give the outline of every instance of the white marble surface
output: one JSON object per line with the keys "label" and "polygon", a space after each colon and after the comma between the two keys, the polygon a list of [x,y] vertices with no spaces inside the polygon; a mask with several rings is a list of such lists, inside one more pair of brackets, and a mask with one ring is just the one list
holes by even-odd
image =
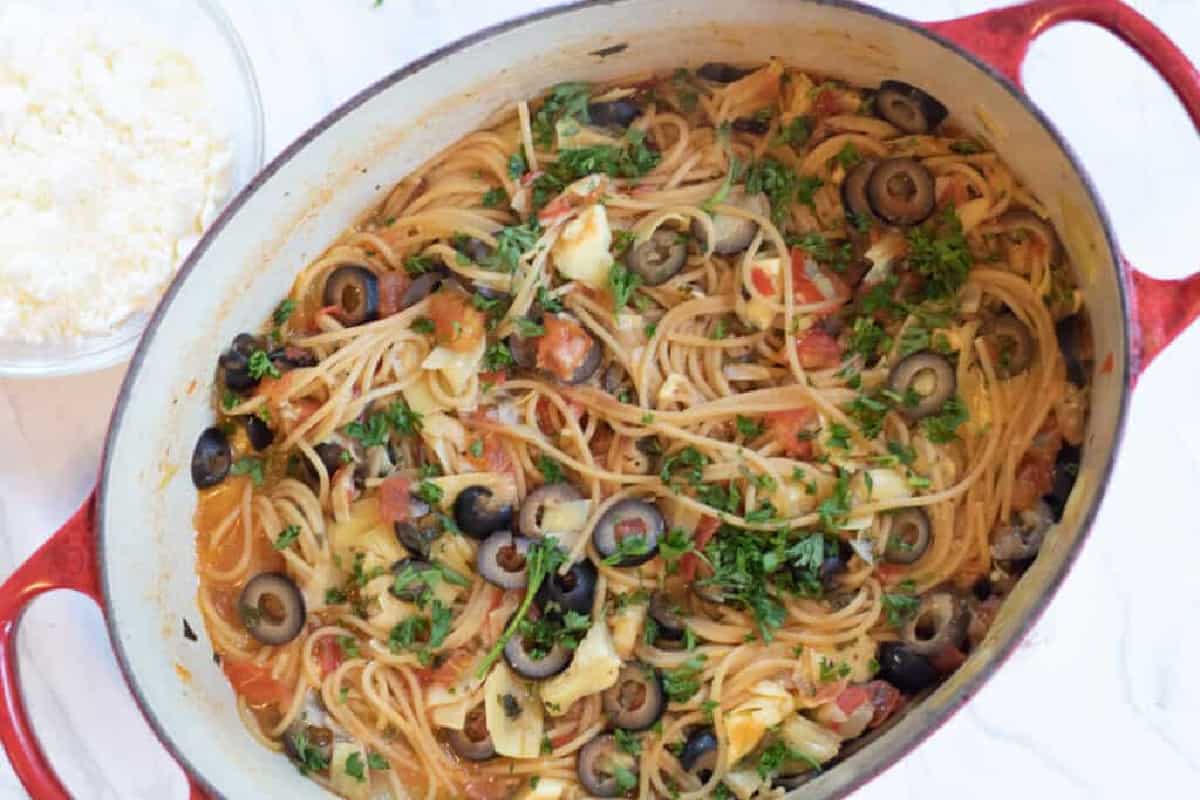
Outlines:
{"label": "white marble surface", "polygon": [[[1200,520],[1191,504],[1200,484],[1200,333],[1199,328],[1188,333],[1148,371],[1136,393],[1122,455],[1099,522],[1074,572],[1028,640],[975,700],[915,753],[858,793],[859,799],[946,798],[1200,796],[1200,682],[1193,677],[1200,658],[1200,599],[1194,573],[1200,558]],[[1053,30],[1035,44],[1025,70],[1030,91],[1073,142],[1106,199],[1118,235],[1131,260],[1157,276],[1178,276],[1200,267],[1194,236],[1200,215],[1200,142],[1167,88],[1129,50],[1098,30],[1072,25]],[[339,101],[411,58],[469,31],[544,3],[528,0],[489,2],[428,0],[343,0],[225,0],[259,74],[266,112],[268,158]],[[26,691],[39,735],[71,790],[80,798],[184,798],[183,777],[153,738],[121,680],[97,611],[82,599],[60,593],[39,600],[25,619],[20,645]],[[106,422],[124,369],[117,368],[83,378],[0,383],[0,571],[5,576],[66,518],[93,485]],[[1138,6],[1200,62],[1200,3],[1195,0],[1136,0]],[[931,20],[998,5],[994,0],[877,0],[894,12]],[[0,799],[26,796],[6,760],[0,759]]]}

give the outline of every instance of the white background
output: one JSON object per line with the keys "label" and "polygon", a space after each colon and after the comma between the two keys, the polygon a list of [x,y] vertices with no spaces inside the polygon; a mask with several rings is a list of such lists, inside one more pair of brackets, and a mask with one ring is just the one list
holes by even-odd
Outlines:
{"label": "white background", "polygon": [[[1199,325],[1160,357],[1138,385],[1118,469],[1089,542],[1070,579],[1018,653],[964,710],[917,751],[855,795],[860,800],[991,798],[1200,797],[1200,591],[1200,522],[1194,503],[1200,488],[1200,329]],[[1132,262],[1156,276],[1181,276],[1200,268],[1200,140],[1166,86],[1131,51],[1098,29],[1066,24],[1044,35],[1032,48],[1025,73],[1029,91],[1071,141],[1104,197],[1122,246]],[[380,9],[368,0],[224,0],[257,69],[266,108],[267,157],[271,157],[338,102],[417,55],[488,24],[544,4],[530,1],[385,0]],[[61,593],[37,601],[22,625],[21,664],[37,730],[72,791],[80,798],[184,798],[184,781],[142,720],[117,671],[98,612],[87,601]],[[93,485],[106,423],[124,369],[116,368],[89,377],[0,384],[0,576],[5,576],[67,518]],[[1200,0],[1134,0],[1135,5],[1200,62]],[[876,0],[889,11],[924,19],[944,18],[996,6],[987,0]],[[0,757],[0,799],[25,797],[7,762]]]}

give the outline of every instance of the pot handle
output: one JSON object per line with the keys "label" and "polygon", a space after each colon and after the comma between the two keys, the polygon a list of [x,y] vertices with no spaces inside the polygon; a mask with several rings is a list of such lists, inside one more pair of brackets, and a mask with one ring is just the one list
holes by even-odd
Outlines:
{"label": "pot handle", "polygon": [[[0,738],[15,772],[33,800],[70,800],[69,794],[47,759],[31,726],[21,691],[17,647],[17,631],[21,617],[30,602],[45,592],[67,589],[79,592],[103,607],[96,553],[94,522],[95,494],[89,496],[71,518],[0,586]],[[189,774],[190,800],[207,800],[207,795]]]}
{"label": "pot handle", "polygon": [[[1040,34],[1058,23],[1073,21],[1089,22],[1101,26],[1135,49],[1162,77],[1178,97],[1196,127],[1200,131],[1200,73],[1181,50],[1149,20],[1120,0],[1034,0],[1021,4],[951,20],[922,23],[925,28],[967,49],[1021,87],[1021,68],[1031,42]],[[1130,278],[1130,294],[1137,326],[1134,348],[1139,357],[1132,374],[1139,375],[1151,361],[1200,315],[1200,272],[1182,279],[1158,279],[1141,272],[1123,260]]]}

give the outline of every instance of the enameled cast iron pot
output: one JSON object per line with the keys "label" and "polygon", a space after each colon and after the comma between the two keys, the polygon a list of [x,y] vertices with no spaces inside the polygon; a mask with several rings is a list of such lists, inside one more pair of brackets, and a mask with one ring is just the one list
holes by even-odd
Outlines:
{"label": "enameled cast iron pot", "polygon": [[[1133,384],[1142,368],[1200,313],[1200,274],[1180,281],[1155,280],[1133,269],[1122,259],[1098,197],[1066,143],[1020,90],[1019,67],[1032,39],[1055,23],[1080,19],[1104,26],[1138,50],[1168,81],[1200,128],[1200,74],[1161,32],[1118,0],[1043,0],[947,22],[915,23],[843,0],[753,0],[703,4],[688,0],[584,0],[506,23],[455,43],[386,77],[337,109],[272,162],[234,201],[192,253],[149,324],[117,400],[96,495],[0,588],[0,736],[19,777],[37,800],[68,796],[34,740],[19,691],[15,629],[24,605],[43,591],[74,588],[102,606],[116,654],[135,698],[160,739],[188,771],[194,796],[319,798],[325,794],[282,758],[253,743],[236,715],[233,693],[211,656],[197,607],[192,519],[195,497],[186,466],[196,435],[212,421],[208,398],[219,348],[237,332],[255,327],[288,289],[296,272],[411,169],[479,125],[496,109],[566,78],[599,80],[713,60],[751,62],[770,56],[869,86],[896,77],[923,87],[945,102],[966,126],[984,134],[1046,205],[1079,273],[1093,323],[1097,361],[1084,461],[1063,522],[1004,608],[985,642],[943,686],[885,735],[796,792],[803,797],[842,797],[905,754],[972,696],[1033,625],[1078,554],[1109,479]],[[180,618],[189,619],[202,640],[195,642],[162,633],[180,630]]]}

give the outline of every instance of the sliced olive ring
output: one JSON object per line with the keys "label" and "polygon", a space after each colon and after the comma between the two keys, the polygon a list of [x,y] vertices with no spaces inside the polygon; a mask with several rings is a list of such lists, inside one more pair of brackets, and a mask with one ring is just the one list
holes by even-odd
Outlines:
{"label": "sliced olive ring", "polygon": [[[743,251],[749,246],[758,230],[758,223],[751,219],[729,214],[717,213],[712,215],[711,222],[716,235],[711,247],[712,252],[719,255],[730,255]],[[721,204],[739,207],[761,216],[769,216],[771,211],[769,200],[763,192],[748,195],[743,185],[732,188]],[[693,220],[691,231],[704,249],[709,249],[706,229],[699,221]]]}
{"label": "sliced olive ring", "polygon": [[630,731],[641,731],[652,727],[662,716],[666,708],[667,701],[662,674],[652,666],[638,662],[624,665],[614,685],[605,691],[602,696],[603,708],[613,726]]}
{"label": "sliced olive ring", "polygon": [[957,647],[961,645],[965,636],[968,617],[966,606],[961,597],[951,591],[937,591],[922,595],[918,610],[906,624],[902,632],[905,643],[917,654],[928,656],[933,655],[948,647]]}
{"label": "sliced olive ring", "polygon": [[1085,320],[1081,315],[1075,314],[1058,321],[1055,327],[1056,336],[1066,367],[1067,378],[1074,385],[1081,388],[1086,386],[1088,375],[1088,364],[1090,359],[1085,352]]}
{"label": "sliced olive ring", "polygon": [[259,642],[268,645],[282,645],[292,640],[301,632],[306,620],[306,605],[302,593],[291,578],[281,572],[266,572],[256,576],[246,583],[239,597],[238,606],[243,623],[247,631]]}
{"label": "sliced olive ring", "polygon": [[1061,246],[1053,227],[1043,219],[1027,209],[1009,210],[998,218],[994,226],[1005,231],[1026,231],[1031,232],[1044,243],[1048,250],[1049,263],[1055,263],[1057,259]]}
{"label": "sliced olive ring", "polygon": [[1081,454],[1080,448],[1072,445],[1064,445],[1059,451],[1055,462],[1053,482],[1051,490],[1044,498],[1055,521],[1061,520],[1066,506],[1079,474]]}
{"label": "sliced olive ring", "polygon": [[[593,532],[592,542],[603,559],[618,558],[616,565],[622,567],[638,566],[656,556],[660,539],[665,528],[664,518],[656,505],[643,500],[628,498],[617,503],[608,509],[598,522]],[[623,542],[641,538],[641,546],[635,550],[622,548]]]}
{"label": "sliced olive ring", "polygon": [[528,578],[526,558],[531,542],[527,538],[515,535],[508,531],[497,531],[480,544],[477,553],[477,572],[487,581],[503,589],[520,589],[526,586]]}
{"label": "sliced olive ring", "polygon": [[692,731],[688,736],[679,757],[680,764],[685,771],[694,774],[702,781],[707,781],[716,767],[719,745],[717,738],[713,729],[709,727],[703,727]]}
{"label": "sliced olive ring", "polygon": [[616,775],[617,768],[622,768],[635,776],[639,775],[639,764],[637,759],[619,748],[613,734],[604,734],[596,737],[586,744],[579,750],[577,758],[577,775],[585,790],[592,796],[600,798],[615,798],[625,794]]}
{"label": "sliced olive ring", "polygon": [[901,642],[885,642],[880,646],[877,656],[879,667],[877,677],[888,682],[907,695],[913,695],[936,685],[940,676],[938,671],[925,656],[915,651],[909,646]]}
{"label": "sliced olive ring", "polygon": [[685,264],[687,257],[687,235],[658,227],[647,240],[630,248],[626,256],[626,263],[631,270],[641,277],[646,286],[658,286],[678,274]]}
{"label": "sliced olive ring", "polygon": [[866,195],[871,209],[876,216],[888,223],[899,226],[913,226],[927,219],[934,211],[936,200],[934,179],[927,167],[912,158],[892,158],[880,162],[871,173],[866,183]]}
{"label": "sliced olive ring", "polygon": [[475,539],[484,539],[495,531],[510,528],[513,520],[513,505],[495,497],[493,491],[485,486],[473,485],[465,488],[456,498],[454,504],[454,516],[456,524],[463,533]]}
{"label": "sliced olive ring", "polygon": [[997,377],[1004,379],[1010,378],[1027,370],[1032,362],[1035,349],[1033,337],[1027,325],[1012,314],[1004,314],[993,318],[984,324],[980,334],[986,339],[994,343],[993,352]]}
{"label": "sliced olive ring", "polygon": [[841,195],[845,212],[869,220],[874,220],[875,216],[867,196],[867,185],[870,178],[879,162],[874,159],[866,159],[853,167],[847,174],[841,185]]}
{"label": "sliced olive ring", "polygon": [[902,404],[899,410],[909,421],[916,421],[939,412],[947,400],[953,396],[956,390],[956,376],[954,367],[947,358],[931,351],[921,351],[905,357],[891,369],[888,378],[889,389],[902,397],[907,397],[910,390],[917,396],[915,405]]}
{"label": "sliced olive ring", "polygon": [[379,315],[379,281],[375,274],[364,266],[354,265],[347,265],[336,268],[326,277],[322,299],[325,306],[336,306],[339,318],[346,326],[355,326],[377,319]]}
{"label": "sliced olive ring", "polygon": [[521,505],[518,517],[518,527],[521,533],[530,538],[537,538],[556,532],[542,529],[543,512],[550,506],[580,500],[584,495],[574,486],[564,483],[543,484],[544,485],[529,493]]}
{"label": "sliced olive ring", "polygon": [[587,105],[588,121],[594,125],[626,129],[643,113],[643,109],[635,102],[627,98],[615,99],[617,100],[592,102]]}
{"label": "sliced olive ring", "polygon": [[921,508],[905,508],[892,515],[892,525],[884,553],[885,561],[897,564],[912,564],[921,558],[927,550],[931,540],[931,524],[927,513]]}
{"label": "sliced olive ring", "polygon": [[308,754],[315,751],[325,765],[331,762],[334,739],[333,731],[329,727],[306,724],[303,719],[298,718],[285,730],[282,740],[285,753],[296,764],[305,764]]}
{"label": "sliced olive ring", "polygon": [[454,752],[460,757],[470,761],[482,761],[490,759],[496,755],[494,744],[487,727],[484,705],[481,703],[467,713],[463,730],[447,730],[446,738]]}
{"label": "sliced olive ring", "polygon": [[1023,511],[1016,515],[1014,521],[999,527],[993,533],[991,547],[992,554],[995,559],[1003,561],[1018,561],[1035,557],[1039,552],[1047,532],[1054,522],[1054,512],[1045,501],[1040,501],[1031,509]]}
{"label": "sliced olive ring", "polygon": [[697,69],[696,74],[702,79],[718,83],[732,83],[754,72],[754,68],[746,68],[738,67],[722,62],[707,62]]}
{"label": "sliced olive ring", "polygon": [[264,420],[255,415],[246,415],[242,419],[247,435],[252,447],[257,451],[261,451],[267,448],[274,440],[274,433]]}
{"label": "sliced olive ring", "polygon": [[946,106],[924,91],[904,82],[888,80],[882,82],[874,97],[874,109],[878,116],[908,134],[928,134],[944,121],[948,114]]}
{"label": "sliced olive ring", "polygon": [[232,452],[226,435],[220,428],[211,427],[204,430],[198,438],[191,458],[191,474],[193,482],[197,489],[207,489],[221,483],[228,475],[232,466]]}
{"label": "sliced olive ring", "polygon": [[504,647],[503,654],[506,661],[516,674],[524,678],[532,680],[543,680],[563,672],[569,665],[573,657],[573,652],[560,643],[555,642],[549,651],[537,657],[532,653],[525,638],[518,633],[509,638]]}
{"label": "sliced olive ring", "polygon": [[437,515],[429,513],[428,507],[418,501],[410,501],[409,512],[409,519],[395,522],[393,527],[397,540],[411,554],[428,560],[432,543],[442,534],[442,523]]}
{"label": "sliced olive ring", "polygon": [[681,615],[677,613],[673,604],[667,596],[659,591],[651,596],[648,611],[649,617],[654,623],[658,639],[666,642],[677,643],[683,640],[687,626]]}
{"label": "sliced olive ring", "polygon": [[590,614],[592,610],[597,579],[597,570],[590,560],[586,558],[573,564],[567,572],[561,574],[557,571],[547,577],[539,591],[539,597],[544,608],[551,609],[555,607],[561,612],[572,611],[582,614]]}

